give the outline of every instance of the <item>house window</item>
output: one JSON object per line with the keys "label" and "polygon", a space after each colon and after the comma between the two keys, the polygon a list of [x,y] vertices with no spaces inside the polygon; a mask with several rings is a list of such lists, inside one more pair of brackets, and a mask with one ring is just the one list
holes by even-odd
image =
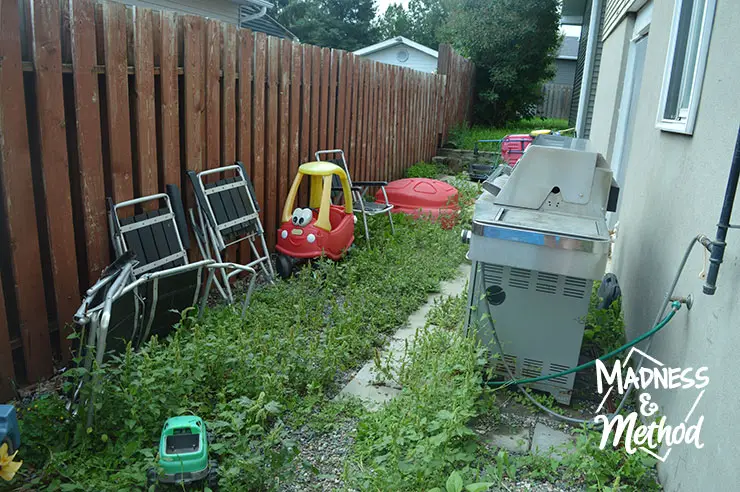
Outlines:
{"label": "house window", "polygon": [[656,126],[662,130],[692,135],[699,102],[706,63],[716,0],[675,0],[675,5],[668,52],[662,86],[660,107]]}

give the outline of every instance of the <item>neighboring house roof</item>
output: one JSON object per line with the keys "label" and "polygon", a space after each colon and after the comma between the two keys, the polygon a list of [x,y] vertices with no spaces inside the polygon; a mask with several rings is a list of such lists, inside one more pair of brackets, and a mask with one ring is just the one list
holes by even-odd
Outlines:
{"label": "neighboring house roof", "polygon": [[435,58],[438,58],[438,52],[432,49],[401,36],[395,37],[367,47],[354,51],[354,54],[359,56],[366,55],[392,47],[401,44],[405,45],[427,54]]}
{"label": "neighboring house roof", "polygon": [[577,60],[579,45],[579,37],[570,36],[564,38],[558,52],[557,59],[566,60]]}
{"label": "neighboring house roof", "polygon": [[299,39],[292,32],[283,26],[276,20],[266,13],[254,19],[249,19],[250,17],[255,16],[260,13],[263,9],[260,1],[254,2],[250,0],[231,0],[239,4],[239,26],[243,28],[247,28],[258,32],[262,32],[272,36],[294,40]]}

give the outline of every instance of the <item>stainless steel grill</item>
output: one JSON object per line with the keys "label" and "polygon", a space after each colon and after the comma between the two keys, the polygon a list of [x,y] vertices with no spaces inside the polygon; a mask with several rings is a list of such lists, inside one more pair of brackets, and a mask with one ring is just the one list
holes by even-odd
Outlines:
{"label": "stainless steel grill", "polygon": [[[492,337],[492,323],[483,318],[487,302],[504,352],[503,356],[518,379],[558,373],[578,365],[584,327],[582,318],[587,314],[593,281],[602,277],[605,270],[609,246],[606,212],[615,209],[618,191],[607,163],[601,155],[588,148],[588,141],[558,136],[540,136],[528,148],[510,176],[494,173],[484,185],[484,192],[476,201],[470,245],[469,256],[473,263],[470,285],[467,331],[475,334],[491,349],[493,370],[504,376],[506,372]],[[575,376],[571,374],[536,383],[532,387],[552,393],[558,401],[569,404]]]}

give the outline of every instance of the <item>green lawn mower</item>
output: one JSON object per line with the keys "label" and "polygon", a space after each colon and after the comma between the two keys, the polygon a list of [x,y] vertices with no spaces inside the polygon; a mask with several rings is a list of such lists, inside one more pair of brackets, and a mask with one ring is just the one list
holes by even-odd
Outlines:
{"label": "green lawn mower", "polygon": [[218,490],[218,464],[214,461],[209,461],[208,450],[208,437],[204,422],[200,417],[188,415],[169,418],[165,423],[159,440],[159,455],[158,468],[149,468],[147,475],[147,490],[156,490],[158,484],[174,484],[180,487],[189,486],[206,486],[214,491]]}

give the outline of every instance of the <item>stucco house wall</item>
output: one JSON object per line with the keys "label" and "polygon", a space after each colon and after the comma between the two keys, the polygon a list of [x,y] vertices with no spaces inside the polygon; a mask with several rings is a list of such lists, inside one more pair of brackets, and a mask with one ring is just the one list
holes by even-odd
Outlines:
{"label": "stucco house wall", "polygon": [[633,27],[634,21],[632,17],[626,17],[615,29],[602,45],[602,64],[599,71],[599,77],[593,109],[594,116],[592,120],[589,138],[600,150],[607,160],[611,162],[618,118],[618,112],[625,76],[626,56]]}
{"label": "stucco house wall", "polygon": [[[623,291],[625,320],[629,339],[647,331],[691,238],[702,232],[714,239],[740,118],[740,97],[737,90],[737,81],[740,74],[740,52],[737,48],[737,27],[740,23],[740,2],[718,0],[695,129],[692,136],[660,131],[655,127],[674,6],[674,1],[655,1],[631,148],[621,195],[619,226],[613,261]],[[703,295],[700,273],[707,268],[707,259],[699,247],[694,249],[676,289],[676,295],[692,295],[695,301],[692,310],[682,309],[671,324],[656,336],[650,350],[651,355],[672,367],[708,367],[710,382],[694,414],[704,416],[701,438],[703,450],[684,445],[675,447],[666,462],[659,465],[660,479],[666,491],[735,490],[740,482],[740,460],[737,456],[740,389],[737,377],[740,343],[740,230],[730,230],[715,296]],[[604,41],[591,138],[604,154],[610,157],[614,122],[619,105],[618,92],[627,53],[624,36],[631,32],[629,13],[613,28]],[[669,422],[681,423],[694,402],[696,393],[672,390],[651,392]],[[735,222],[740,222],[740,202],[738,198],[733,211]]]}

